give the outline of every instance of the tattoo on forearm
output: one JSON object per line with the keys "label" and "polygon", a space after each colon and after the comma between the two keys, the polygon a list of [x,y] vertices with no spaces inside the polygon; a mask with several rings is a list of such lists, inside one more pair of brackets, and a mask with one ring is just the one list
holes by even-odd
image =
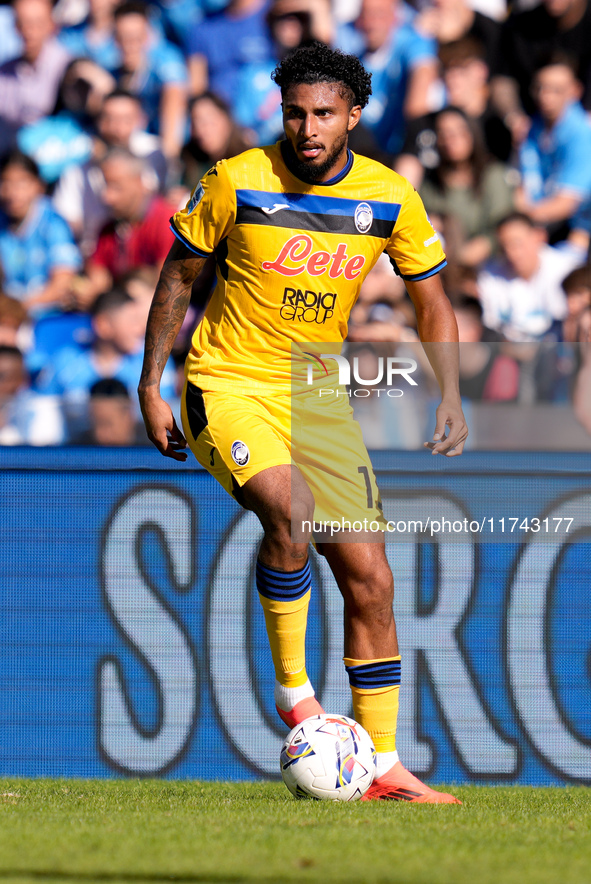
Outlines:
{"label": "tattoo on forearm", "polygon": [[148,319],[146,334],[144,359],[140,387],[148,387],[158,385],[176,338],[184,320],[190,302],[192,285],[202,268],[206,259],[195,255],[179,243],[175,243],[171,249],[162,269],[152,303]]}

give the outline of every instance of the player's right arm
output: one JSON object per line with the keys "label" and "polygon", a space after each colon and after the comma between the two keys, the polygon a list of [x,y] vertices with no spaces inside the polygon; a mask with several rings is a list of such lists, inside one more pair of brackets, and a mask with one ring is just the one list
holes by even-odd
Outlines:
{"label": "player's right arm", "polygon": [[161,398],[160,389],[161,377],[186,314],[190,302],[192,286],[207,258],[196,254],[177,239],[173,244],[164,263],[155,292],[148,318],[143,366],[138,392],[140,404],[148,436],[161,453],[176,460],[185,461],[187,456],[182,450],[187,444],[174,419],[170,406]]}
{"label": "player's right arm", "polygon": [[222,238],[228,235],[236,216],[236,195],[225,166],[225,161],[221,161],[207,173],[194,190],[186,207],[172,216],[171,226],[177,238],[164,262],[151,307],[147,327],[144,361],[138,393],[148,436],[162,454],[177,460],[186,460],[186,455],[182,450],[187,443],[175,422],[170,407],[160,396],[160,380],[190,303],[192,286],[207,259],[215,250]]}

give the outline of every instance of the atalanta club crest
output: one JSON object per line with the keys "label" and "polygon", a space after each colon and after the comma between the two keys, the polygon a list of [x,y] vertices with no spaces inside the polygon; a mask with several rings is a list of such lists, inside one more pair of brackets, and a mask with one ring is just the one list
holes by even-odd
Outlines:
{"label": "atalanta club crest", "polygon": [[373,221],[373,212],[371,206],[367,203],[363,202],[363,203],[358,204],[355,210],[354,218],[355,226],[359,233],[367,233],[371,228]]}
{"label": "atalanta club crest", "polygon": [[238,440],[232,444],[231,451],[231,455],[235,463],[240,466],[244,466],[249,462],[250,454],[248,447],[242,441]]}

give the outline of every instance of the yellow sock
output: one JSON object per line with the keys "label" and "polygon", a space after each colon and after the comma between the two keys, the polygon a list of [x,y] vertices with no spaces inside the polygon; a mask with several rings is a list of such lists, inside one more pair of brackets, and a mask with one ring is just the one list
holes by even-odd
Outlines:
{"label": "yellow sock", "polygon": [[294,602],[281,602],[264,597],[259,592],[259,597],[264,611],[265,621],[277,682],[286,687],[298,687],[306,683],[308,678],[305,666],[305,637],[310,596],[310,589],[305,596]]}
{"label": "yellow sock", "polygon": [[308,680],[305,665],[305,637],[310,596],[310,582],[311,578],[309,563],[296,572],[281,572],[257,562],[256,576],[260,602],[264,611],[267,635],[269,640],[276,678],[280,685],[291,688],[303,686]]}
{"label": "yellow sock", "polygon": [[398,713],[401,658],[398,656],[393,658],[385,658],[369,660],[344,659],[345,665],[349,678],[353,701],[354,717],[371,736],[378,753],[392,752],[396,750],[396,730]]}

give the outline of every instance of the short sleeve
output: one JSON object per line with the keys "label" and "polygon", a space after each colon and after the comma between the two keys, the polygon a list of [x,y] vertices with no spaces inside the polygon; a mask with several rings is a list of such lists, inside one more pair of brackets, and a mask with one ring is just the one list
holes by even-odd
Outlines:
{"label": "short sleeve", "polygon": [[176,83],[186,83],[188,78],[185,63],[181,52],[175,47],[169,44],[158,43],[154,49],[153,59],[159,79],[163,84]]}
{"label": "short sleeve", "polygon": [[196,55],[208,55],[208,49],[209,37],[208,33],[210,29],[206,20],[194,26],[187,40],[187,53],[189,56]]}
{"label": "short sleeve", "polygon": [[404,280],[420,280],[431,276],[446,266],[446,258],[438,235],[431,224],[419,195],[409,184],[392,234],[385,250],[391,260],[395,270]]}
{"label": "short sleeve", "polygon": [[591,168],[589,162],[589,157],[591,150],[591,128],[585,125],[576,137],[572,138],[564,145],[564,149],[557,165],[556,175],[554,183],[554,192],[568,191],[582,200],[589,198],[591,194]]}
{"label": "short sleeve", "polygon": [[193,191],[186,207],[172,216],[171,221],[172,232],[190,249],[197,254],[205,257],[210,255],[233,227],[236,215],[236,195],[226,166],[226,162],[222,160],[206,173]]}
{"label": "short sleeve", "polygon": [[437,57],[437,45],[435,40],[429,37],[423,35],[411,27],[408,41],[405,48],[406,61],[410,69],[430,61],[435,61]]}
{"label": "short sleeve", "polygon": [[82,266],[81,255],[74,241],[68,224],[61,216],[54,214],[51,220],[47,235],[48,256],[47,261],[49,269],[60,268],[66,268],[75,271],[80,270]]}

